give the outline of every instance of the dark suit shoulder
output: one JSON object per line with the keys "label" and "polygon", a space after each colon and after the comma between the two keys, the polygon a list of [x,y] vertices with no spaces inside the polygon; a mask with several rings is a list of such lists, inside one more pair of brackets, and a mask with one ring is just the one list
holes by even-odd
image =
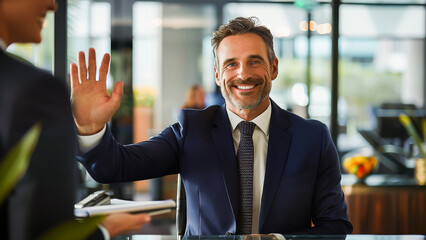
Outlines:
{"label": "dark suit shoulder", "polygon": [[[48,102],[56,102],[56,98],[69,100],[69,96],[67,88],[64,81],[56,78],[49,72],[35,67],[29,64],[20,61],[0,51],[0,93],[1,99],[0,104],[7,102],[8,105],[12,105],[20,100],[24,99],[33,101],[49,98]],[[4,106],[0,106],[0,109],[4,110]],[[63,95],[67,95],[66,99]]]}
{"label": "dark suit shoulder", "polygon": [[182,109],[180,115],[184,115],[184,117],[197,118],[210,118],[214,117],[218,109],[222,108],[221,107],[217,105],[213,105],[203,109]]}
{"label": "dark suit shoulder", "polygon": [[39,90],[43,91],[36,94],[30,94],[30,96],[37,99],[43,97],[43,95],[49,95],[45,97],[57,97],[56,91],[57,93],[59,90],[60,98],[64,98],[63,95],[65,94],[69,96],[66,84],[63,80],[55,77],[49,72],[29,64],[16,59],[0,51],[0,91],[7,95],[2,95],[2,99],[6,96],[12,96],[21,94],[26,91],[26,93],[34,93]]}
{"label": "dark suit shoulder", "polygon": [[44,79],[45,78],[53,78],[52,74],[47,71],[38,68],[28,63],[19,60],[1,51],[0,52],[0,69],[1,75],[0,82],[7,81],[13,79],[14,82],[18,81],[19,82],[27,82],[31,79],[40,78]]}
{"label": "dark suit shoulder", "polygon": [[35,122],[40,121],[43,125],[43,129],[50,128],[57,126],[72,126],[72,121],[71,108],[69,98],[69,94],[64,82],[54,77],[48,72],[19,61],[11,57],[0,51],[0,94],[1,98],[0,105],[0,111],[3,115],[0,119],[0,135],[5,147],[9,146],[22,136]]}
{"label": "dark suit shoulder", "polygon": [[222,106],[214,105],[201,110],[199,109],[182,109],[179,113],[178,118],[178,122],[170,126],[175,133],[176,137],[180,138],[185,135],[189,127],[194,127],[202,129],[209,129],[211,125],[213,120]]}

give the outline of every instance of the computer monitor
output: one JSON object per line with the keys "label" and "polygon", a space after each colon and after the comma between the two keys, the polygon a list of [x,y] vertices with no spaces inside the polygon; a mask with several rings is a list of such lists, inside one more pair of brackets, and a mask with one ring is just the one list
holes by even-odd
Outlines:
{"label": "computer monitor", "polygon": [[379,136],[385,140],[392,141],[395,145],[395,140],[399,140],[399,144],[402,148],[403,145],[409,137],[407,131],[404,127],[399,120],[399,116],[402,112],[410,117],[415,127],[421,138],[423,138],[423,132],[421,128],[421,122],[424,115],[424,111],[419,109],[413,104],[391,103],[384,103],[376,110],[377,126],[376,130]]}

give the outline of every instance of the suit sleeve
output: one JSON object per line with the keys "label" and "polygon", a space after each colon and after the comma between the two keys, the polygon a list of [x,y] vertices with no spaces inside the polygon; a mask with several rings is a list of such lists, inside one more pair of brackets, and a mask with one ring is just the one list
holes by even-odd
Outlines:
{"label": "suit sleeve", "polygon": [[179,172],[179,165],[181,130],[181,124],[177,123],[166,128],[158,135],[146,141],[128,145],[122,145],[115,141],[108,126],[106,131],[99,144],[94,148],[85,154],[78,156],[78,160],[85,166],[91,176],[98,182],[105,183],[132,181],[147,179],[159,177],[171,174],[175,174]]}

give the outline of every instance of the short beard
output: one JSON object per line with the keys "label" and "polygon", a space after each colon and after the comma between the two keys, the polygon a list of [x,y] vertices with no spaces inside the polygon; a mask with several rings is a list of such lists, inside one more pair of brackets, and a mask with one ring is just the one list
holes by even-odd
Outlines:
{"label": "short beard", "polygon": [[[266,83],[266,86],[262,90],[260,96],[256,99],[250,102],[243,102],[236,100],[231,90],[228,95],[228,93],[226,89],[221,90],[226,92],[225,93],[221,92],[225,99],[230,102],[236,107],[240,109],[253,109],[257,107],[268,97],[271,90],[272,83]],[[259,82],[264,83],[260,81],[252,80],[248,79],[248,80],[241,81],[243,80],[236,80],[228,83],[228,89],[232,89],[233,86],[236,85],[244,83],[245,84],[254,84],[259,85]]]}
{"label": "short beard", "polygon": [[233,94],[229,94],[231,95],[227,95],[228,100],[235,106],[240,109],[253,109],[259,106],[263,101],[266,97],[267,96],[263,96],[263,94],[258,98],[251,102],[247,102],[243,103],[240,101],[238,101],[235,99]]}

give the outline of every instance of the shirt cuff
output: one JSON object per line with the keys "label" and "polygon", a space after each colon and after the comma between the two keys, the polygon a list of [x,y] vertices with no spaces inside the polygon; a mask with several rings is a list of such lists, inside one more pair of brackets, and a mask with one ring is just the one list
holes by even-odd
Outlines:
{"label": "shirt cuff", "polygon": [[101,140],[103,136],[106,131],[106,124],[103,129],[99,132],[95,134],[86,136],[77,135],[78,142],[79,148],[79,154],[84,154],[88,152],[98,144]]}
{"label": "shirt cuff", "polygon": [[105,240],[110,240],[110,235],[107,229],[102,225],[98,225],[98,226],[101,231],[103,235]]}

